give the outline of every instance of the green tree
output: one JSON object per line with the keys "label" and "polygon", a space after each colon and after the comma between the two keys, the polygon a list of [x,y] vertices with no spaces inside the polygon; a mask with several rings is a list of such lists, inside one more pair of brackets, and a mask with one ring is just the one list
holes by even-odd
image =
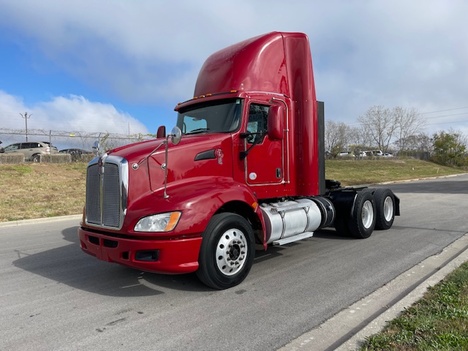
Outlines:
{"label": "green tree", "polygon": [[434,134],[433,139],[433,155],[432,160],[437,163],[444,165],[456,167],[462,167],[468,165],[468,161],[466,153],[466,145],[463,140],[463,137],[461,133],[451,132],[446,132],[442,131],[442,132]]}

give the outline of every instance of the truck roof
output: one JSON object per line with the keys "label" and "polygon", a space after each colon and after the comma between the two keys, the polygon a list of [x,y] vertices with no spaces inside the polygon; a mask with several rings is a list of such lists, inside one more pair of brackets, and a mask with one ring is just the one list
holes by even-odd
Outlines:
{"label": "truck roof", "polygon": [[195,86],[194,97],[210,94],[233,91],[256,91],[280,93],[290,97],[294,100],[315,100],[315,90],[313,81],[312,62],[308,37],[304,33],[292,32],[272,32],[237,43],[213,54],[206,60],[201,69]]}

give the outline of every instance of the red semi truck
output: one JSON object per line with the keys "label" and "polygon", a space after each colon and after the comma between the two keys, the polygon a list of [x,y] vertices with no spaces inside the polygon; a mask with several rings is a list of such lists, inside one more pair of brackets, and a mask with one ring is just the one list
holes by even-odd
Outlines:
{"label": "red semi truck", "polygon": [[211,55],[202,66],[196,84],[193,98],[176,106],[177,124],[167,136],[163,126],[158,129],[157,138],[110,150],[90,162],[87,169],[85,209],[78,233],[82,250],[102,260],[121,264],[143,271],[172,274],[195,272],[203,283],[215,289],[226,289],[241,283],[248,274],[253,263],[256,249],[267,250],[270,245],[282,245],[311,237],[319,228],[334,227],[342,234],[358,238],[368,238],[375,229],[389,229],[400,211],[398,197],[388,188],[342,187],[338,181],[325,180],[324,141],[324,106],[316,98],[309,41],[304,33],[271,32],[233,45]]}

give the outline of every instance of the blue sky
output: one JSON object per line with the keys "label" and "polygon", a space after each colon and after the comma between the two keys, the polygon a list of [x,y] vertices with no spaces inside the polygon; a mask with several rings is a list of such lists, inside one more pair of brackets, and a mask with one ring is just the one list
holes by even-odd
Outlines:
{"label": "blue sky", "polygon": [[426,120],[425,133],[452,129],[468,134],[468,24],[466,20],[468,2],[461,0],[396,0],[392,1],[344,0],[293,0],[288,2],[273,0],[239,1],[207,0],[203,1],[113,0],[104,1],[86,0],[0,0],[0,129],[23,129],[25,124],[19,113],[32,113],[28,127],[46,130],[131,133],[154,133],[159,125],[165,125],[170,129],[175,123],[174,105],[191,97],[198,72],[206,57],[217,50],[245,39],[272,31],[298,31],[307,33],[311,43],[318,99],[325,101],[327,119],[357,126],[357,119],[373,106],[416,108]]}

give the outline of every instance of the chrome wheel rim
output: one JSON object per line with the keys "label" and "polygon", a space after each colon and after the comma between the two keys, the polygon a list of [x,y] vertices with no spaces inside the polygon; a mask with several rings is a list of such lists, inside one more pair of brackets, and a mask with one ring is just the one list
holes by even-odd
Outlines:
{"label": "chrome wheel rim", "polygon": [[361,218],[363,226],[367,229],[370,228],[373,222],[374,216],[373,205],[371,201],[368,200],[364,202],[362,209],[362,216]]}
{"label": "chrome wheel rim", "polygon": [[384,217],[387,222],[389,222],[392,220],[394,211],[394,206],[392,198],[389,196],[387,196],[384,201],[383,207],[383,211]]}
{"label": "chrome wheel rim", "polygon": [[246,261],[247,253],[247,241],[243,232],[238,229],[229,229],[221,236],[216,249],[216,263],[220,272],[227,276],[232,276],[239,272],[243,267]]}

